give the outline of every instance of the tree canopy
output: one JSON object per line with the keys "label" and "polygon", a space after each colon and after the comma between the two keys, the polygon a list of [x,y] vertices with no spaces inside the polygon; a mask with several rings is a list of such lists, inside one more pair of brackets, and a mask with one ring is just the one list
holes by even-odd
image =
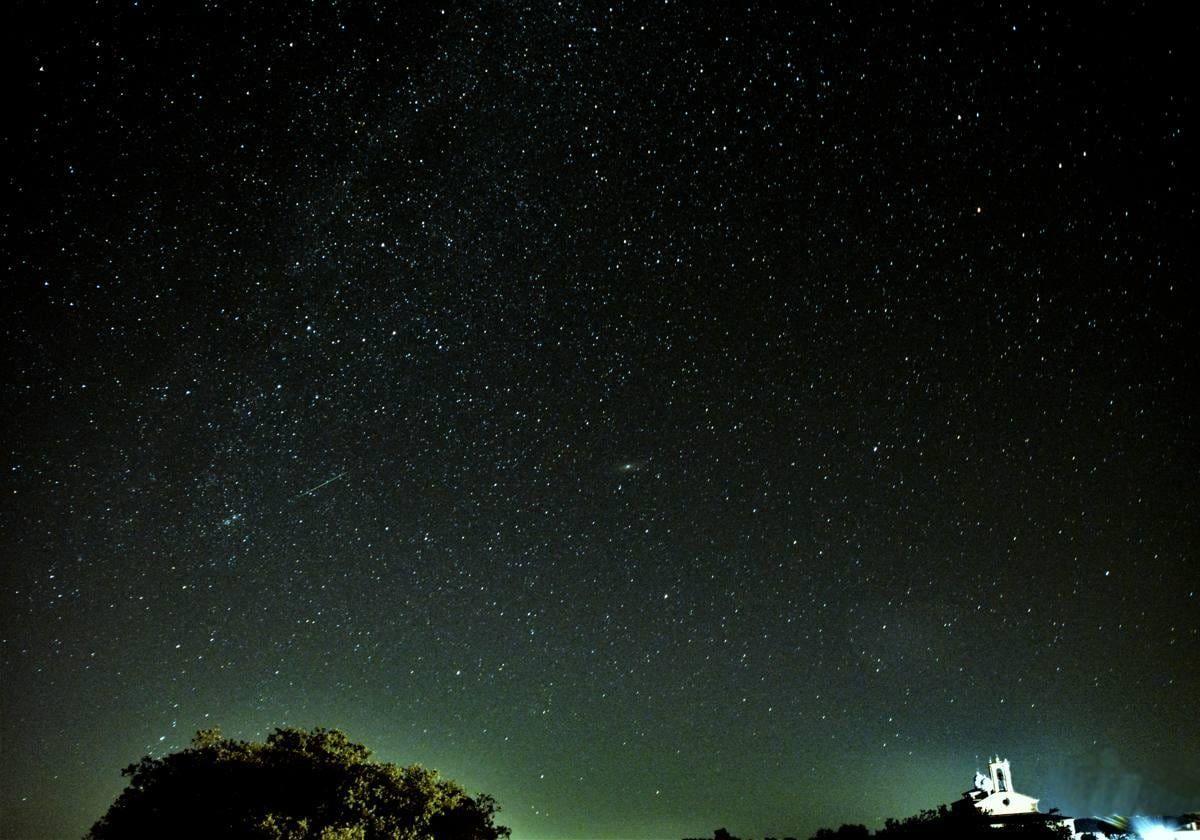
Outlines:
{"label": "tree canopy", "polygon": [[459,784],[419,765],[404,767],[372,760],[370,750],[337,730],[279,728],[262,743],[226,739],[215,729],[198,732],[189,747],[160,758],[145,757],[122,771],[131,780],[107,812],[92,828],[84,840],[130,840],[134,838],[252,838],[266,840],[492,840],[509,837],[509,829],[494,822],[499,807],[489,794],[469,795]]}
{"label": "tree canopy", "polygon": [[942,806],[936,810],[927,810],[903,820],[887,819],[884,827],[872,834],[862,825],[844,825],[835,832],[831,829],[820,829],[811,840],[857,840],[872,837],[882,840],[1019,840],[1070,840],[1071,831],[1053,819],[1055,812],[1046,815],[1032,814],[1027,818],[998,827],[991,826],[992,820],[973,811],[955,810]]}

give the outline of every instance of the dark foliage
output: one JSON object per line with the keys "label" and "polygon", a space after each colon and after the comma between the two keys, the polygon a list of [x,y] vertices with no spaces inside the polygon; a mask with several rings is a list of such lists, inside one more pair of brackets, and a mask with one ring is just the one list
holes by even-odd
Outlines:
{"label": "dark foliage", "polygon": [[87,840],[135,840],[139,838],[254,838],[258,840],[389,840],[496,840],[509,837],[509,829],[494,824],[498,806],[489,795],[470,796],[456,783],[418,765],[404,767],[373,761],[369,750],[336,730],[306,730],[278,728],[264,743],[228,740],[215,729],[198,733],[189,748],[157,759],[146,757],[122,772],[131,779],[128,786],[87,835]]}
{"label": "dark foliage", "polygon": [[1064,827],[1049,823],[1044,819],[1045,815],[1030,815],[1026,818],[1013,820],[1011,824],[995,827],[975,813],[955,811],[944,806],[936,810],[928,810],[903,820],[888,819],[884,826],[872,835],[862,825],[844,825],[835,831],[827,828],[820,829],[811,840],[863,840],[872,837],[882,840],[1070,840],[1070,832]]}
{"label": "dark foliage", "polygon": [[1010,824],[997,827],[990,826],[989,821],[973,811],[957,811],[943,806],[937,810],[927,810],[902,821],[888,820],[885,825],[875,836],[892,840],[915,838],[937,840],[971,840],[989,838],[1027,838],[1031,840],[1069,840],[1070,833],[1068,829],[1046,821],[1045,815],[1033,814],[1024,819],[1014,819]]}
{"label": "dark foliage", "polygon": [[[928,810],[903,820],[888,819],[883,828],[872,833],[866,826],[847,824],[836,829],[820,828],[809,840],[921,840],[1070,840],[1070,830],[1047,821],[1057,819],[1057,810],[1046,814],[1032,814],[1011,818],[1011,824],[995,827],[974,812],[955,811],[943,806],[936,810]],[[740,840],[722,827],[714,832],[713,840]],[[763,840],[775,840],[768,837]]]}
{"label": "dark foliage", "polygon": [[852,825],[848,824],[842,826],[836,830],[825,828],[819,829],[814,836],[814,840],[868,840],[870,834],[867,828],[862,825]]}

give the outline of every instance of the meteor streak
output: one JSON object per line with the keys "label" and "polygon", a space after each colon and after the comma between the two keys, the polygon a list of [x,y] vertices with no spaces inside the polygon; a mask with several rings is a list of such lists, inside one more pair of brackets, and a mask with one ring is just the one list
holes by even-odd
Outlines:
{"label": "meteor streak", "polygon": [[348,473],[348,470],[345,470],[340,473],[308,489],[303,491],[293,498],[293,501],[304,496],[313,494],[324,487],[340,479]]}

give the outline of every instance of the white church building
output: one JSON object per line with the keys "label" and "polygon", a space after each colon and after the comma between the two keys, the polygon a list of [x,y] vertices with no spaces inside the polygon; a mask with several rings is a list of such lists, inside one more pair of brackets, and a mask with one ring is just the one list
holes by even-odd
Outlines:
{"label": "white church building", "polygon": [[1004,816],[1037,813],[1039,800],[1014,791],[1010,762],[997,756],[988,762],[988,774],[977,772],[972,789],[964,792],[961,803],[989,816]]}
{"label": "white church building", "polygon": [[1178,818],[1151,818],[1136,816],[1130,820],[1112,819],[1122,822],[1122,827],[1108,819],[1065,817],[1052,810],[1049,815],[1039,812],[1039,799],[1014,791],[1010,762],[997,756],[988,761],[987,773],[976,772],[972,788],[951,806],[957,810],[971,810],[986,817],[988,823],[994,827],[1039,823],[1062,826],[1068,829],[1075,840],[1090,837],[1098,838],[1135,836],[1141,840],[1200,840],[1200,814],[1188,814]]}

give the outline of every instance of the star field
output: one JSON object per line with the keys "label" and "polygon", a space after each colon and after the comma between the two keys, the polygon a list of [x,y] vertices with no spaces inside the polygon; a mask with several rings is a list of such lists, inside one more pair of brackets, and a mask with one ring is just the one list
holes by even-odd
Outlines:
{"label": "star field", "polygon": [[200,727],[255,738],[281,724],[338,726],[388,761],[422,762],[498,799],[516,838],[679,838],[726,825],[738,835],[798,835],[845,821],[875,823],[957,798],[985,753],[1008,754],[1020,789],[1068,812],[1196,809],[1200,640],[1193,124],[1194,24],[1153,3],[1099,4],[1086,14],[1051,4],[800,5],[642,4],[104,2],[19,5],[4,250],[4,482],[0,519],[2,835],[78,837],[121,789],[120,767],[183,746]]}

